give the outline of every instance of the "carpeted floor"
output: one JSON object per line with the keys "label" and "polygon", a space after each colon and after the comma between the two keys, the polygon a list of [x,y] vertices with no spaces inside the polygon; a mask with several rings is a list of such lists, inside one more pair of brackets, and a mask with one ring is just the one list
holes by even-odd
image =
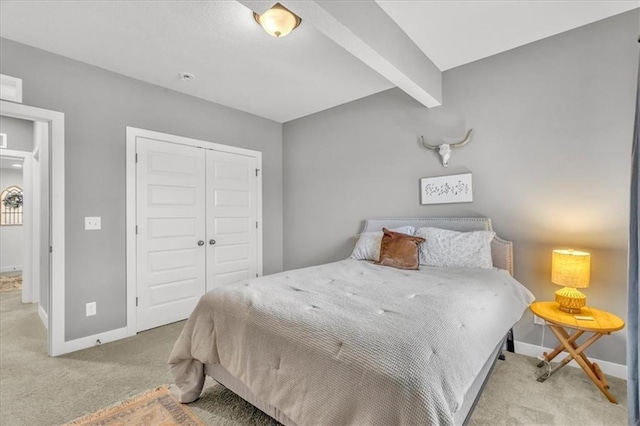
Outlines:
{"label": "carpeted floor", "polygon": [[[128,399],[147,390],[173,382],[165,362],[184,323],[174,324],[141,333],[134,337],[92,348],[57,358],[49,358],[46,354],[46,331],[37,315],[35,305],[23,305],[20,301],[20,291],[0,293],[0,425],[57,425]],[[471,425],[627,425],[625,380],[610,378],[611,391],[622,402],[618,405],[610,404],[580,369],[566,367],[542,384],[535,380],[537,359],[507,353],[507,361],[499,361],[490,379],[472,418]],[[208,425],[267,425],[276,424],[270,418],[208,378],[202,397],[188,407]]]}

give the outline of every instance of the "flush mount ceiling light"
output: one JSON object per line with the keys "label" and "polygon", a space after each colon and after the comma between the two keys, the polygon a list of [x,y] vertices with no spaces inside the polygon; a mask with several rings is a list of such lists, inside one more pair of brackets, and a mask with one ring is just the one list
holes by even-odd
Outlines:
{"label": "flush mount ceiling light", "polygon": [[272,8],[260,15],[254,12],[253,15],[257,23],[260,24],[267,33],[275,37],[284,37],[301,24],[301,18],[296,15],[279,3],[276,3]]}

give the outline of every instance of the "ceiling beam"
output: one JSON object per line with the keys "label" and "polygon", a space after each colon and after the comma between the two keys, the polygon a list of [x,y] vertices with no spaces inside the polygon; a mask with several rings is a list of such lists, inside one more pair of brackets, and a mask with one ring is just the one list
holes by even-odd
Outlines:
{"label": "ceiling beam", "polygon": [[277,3],[279,1],[269,0],[238,0],[238,2],[242,4],[246,7],[260,15]]}
{"label": "ceiling beam", "polygon": [[[281,0],[280,3],[301,17],[304,23],[308,23],[422,104],[428,107],[440,106],[442,102],[442,73],[433,63],[383,10],[374,0],[347,1],[333,0]],[[262,13],[274,4],[274,0],[238,0],[242,4],[258,13]]]}

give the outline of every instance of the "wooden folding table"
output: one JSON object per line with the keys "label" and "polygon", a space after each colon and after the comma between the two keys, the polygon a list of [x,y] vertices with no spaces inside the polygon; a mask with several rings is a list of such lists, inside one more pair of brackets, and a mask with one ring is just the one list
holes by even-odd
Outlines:
{"label": "wooden folding table", "polygon": [[[535,302],[529,307],[533,313],[546,321],[549,328],[561,343],[550,353],[543,353],[545,361],[549,362],[562,352],[566,351],[568,355],[548,373],[539,377],[538,381],[542,382],[574,359],[611,403],[617,403],[616,399],[611,395],[606,378],[598,365],[587,358],[585,350],[602,337],[623,328],[625,324],[623,320],[615,315],[608,312],[588,307],[582,308],[580,314],[571,314],[561,311],[556,302]],[[578,344],[578,339],[585,334],[590,337]],[[541,367],[545,365],[544,361],[537,365]],[[575,330],[571,335],[567,329]]]}

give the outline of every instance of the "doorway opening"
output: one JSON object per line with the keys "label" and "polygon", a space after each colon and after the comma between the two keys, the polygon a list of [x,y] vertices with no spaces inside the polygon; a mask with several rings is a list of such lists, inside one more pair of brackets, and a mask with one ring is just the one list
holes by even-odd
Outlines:
{"label": "doorway opening", "polygon": [[[0,155],[0,293],[13,292],[21,292],[23,288],[23,267],[25,260],[23,245],[24,239],[24,217],[23,213],[24,187],[23,169],[24,165],[24,158]],[[6,133],[2,133],[5,135],[4,140],[6,145]],[[0,125],[0,131],[4,130]]]}
{"label": "doorway opening", "polygon": [[3,147],[0,151],[0,292],[9,294],[5,295],[6,308],[13,306],[19,308],[21,304],[37,304],[36,311],[46,329],[48,325],[48,268],[46,252],[49,238],[42,235],[42,231],[47,232],[49,223],[48,210],[41,207],[48,204],[48,175],[42,172],[43,165],[40,160],[42,145],[49,145],[48,124],[2,115],[0,117],[0,130]]}
{"label": "doorway opening", "polygon": [[[60,304],[55,302],[64,298],[64,114],[57,112],[0,100],[0,134],[2,132],[0,154],[0,241],[3,245],[0,263],[0,273],[15,277],[21,276],[21,303],[38,303],[37,312],[47,330],[47,353],[52,356],[71,351],[65,350],[64,333],[64,303]],[[30,130],[27,137],[14,126],[19,125]],[[17,170],[12,174],[4,170]]]}

